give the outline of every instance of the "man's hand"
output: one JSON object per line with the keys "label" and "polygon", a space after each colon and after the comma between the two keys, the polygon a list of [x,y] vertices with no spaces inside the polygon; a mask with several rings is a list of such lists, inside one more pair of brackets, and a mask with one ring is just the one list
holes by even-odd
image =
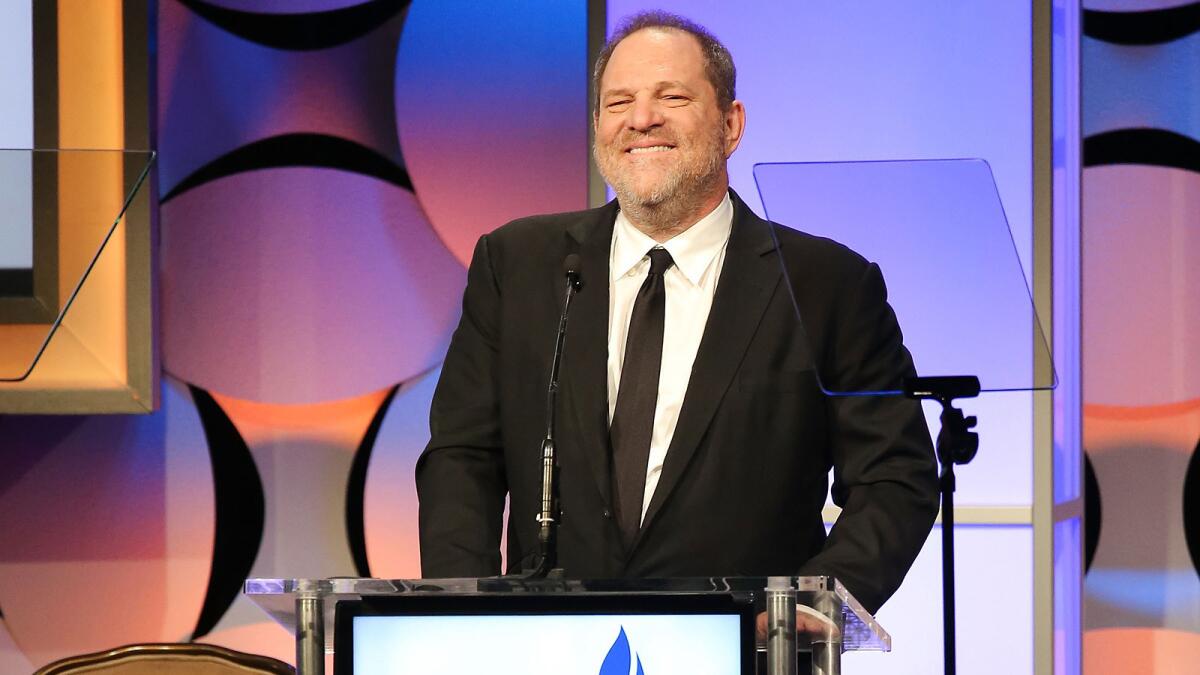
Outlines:
{"label": "man's hand", "polygon": [[[796,611],[796,633],[805,635],[810,640],[826,636],[835,637],[839,634],[836,625],[827,617],[808,607],[799,605]],[[768,640],[768,631],[767,614],[763,612],[757,615],[756,624],[756,641],[761,644],[766,644]]]}

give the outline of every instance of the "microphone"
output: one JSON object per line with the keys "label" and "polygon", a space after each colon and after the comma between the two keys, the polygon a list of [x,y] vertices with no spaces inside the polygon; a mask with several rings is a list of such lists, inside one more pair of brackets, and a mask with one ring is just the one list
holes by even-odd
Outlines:
{"label": "microphone", "polygon": [[542,486],[541,509],[536,519],[539,524],[538,542],[539,547],[536,565],[526,576],[531,579],[546,578],[556,566],[557,550],[556,532],[558,524],[557,471],[555,437],[556,404],[559,381],[559,370],[566,333],[567,321],[572,298],[582,287],[580,255],[572,253],[564,259],[563,270],[567,283],[565,298],[558,325],[547,393],[545,414],[546,432],[542,442]]}
{"label": "microphone", "polygon": [[580,268],[581,266],[581,260],[578,254],[573,253],[566,256],[563,265],[564,272],[569,284],[577,291],[581,289],[582,283]]}

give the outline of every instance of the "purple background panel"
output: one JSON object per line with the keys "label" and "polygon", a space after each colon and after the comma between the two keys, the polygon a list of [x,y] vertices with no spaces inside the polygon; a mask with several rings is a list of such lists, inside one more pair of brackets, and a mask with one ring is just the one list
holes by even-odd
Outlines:
{"label": "purple background panel", "polygon": [[424,372],[441,360],[457,317],[466,272],[434,235],[412,193],[372,178],[328,169],[284,168],[236,174],[189,191],[162,206],[164,364],[168,371],[199,386],[234,398],[273,403],[295,404],[337,400],[376,391]]}
{"label": "purple background panel", "polygon": [[538,213],[578,210],[587,206],[586,2],[541,1],[503,2],[448,1],[416,3],[410,8],[396,59],[395,99],[396,125],[416,192],[440,237],[459,260],[467,263],[478,237],[512,219]]}
{"label": "purple background panel", "polygon": [[1084,295],[1083,328],[1087,346],[1083,353],[1085,400],[1088,404],[1148,406],[1182,402],[1200,397],[1200,354],[1195,347],[1200,337],[1200,238],[1200,174],[1172,168],[1132,165],[1088,167],[1083,174],[1084,216],[1087,227],[1087,244],[1083,250]]}
{"label": "purple background panel", "polygon": [[384,578],[416,578],[420,576],[418,533],[418,502],[415,490],[414,470],[416,461],[429,439],[429,410],[433,392],[441,373],[440,367],[404,384],[392,401],[381,426],[371,456],[364,493],[364,526],[368,560],[373,576]]}
{"label": "purple background panel", "polygon": [[[201,608],[212,557],[214,496],[207,446],[198,416],[186,389],[179,382],[165,379],[161,409],[148,416],[36,417],[8,416],[0,426],[6,445],[6,470],[0,477],[0,606],[8,629],[28,659],[39,665],[61,657],[132,642],[185,640],[194,628]],[[113,611],[130,603],[136,597],[138,611]]]}
{"label": "purple background panel", "polygon": [[357,142],[400,164],[401,160],[394,122],[391,96],[395,49],[404,17],[402,12],[357,40],[328,49],[312,51],[277,50],[242,39],[197,16],[175,0],[164,0],[159,7],[158,89],[159,93],[159,190],[164,195],[197,168],[247,143],[277,135],[302,132],[327,134]]}

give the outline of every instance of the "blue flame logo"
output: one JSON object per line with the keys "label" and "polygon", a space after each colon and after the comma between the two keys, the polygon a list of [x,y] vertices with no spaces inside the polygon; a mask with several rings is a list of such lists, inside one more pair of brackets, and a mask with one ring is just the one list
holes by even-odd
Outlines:
{"label": "blue flame logo", "polygon": [[[623,625],[608,652],[602,664],[598,675],[630,675],[630,666],[631,650]],[[645,675],[640,660],[640,656],[636,656],[636,675]]]}

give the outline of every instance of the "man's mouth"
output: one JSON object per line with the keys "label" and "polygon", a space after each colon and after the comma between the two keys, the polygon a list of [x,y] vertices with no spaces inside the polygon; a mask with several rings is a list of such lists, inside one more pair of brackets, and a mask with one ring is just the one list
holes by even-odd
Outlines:
{"label": "man's mouth", "polygon": [[652,145],[654,146],[638,147],[629,148],[626,152],[630,154],[640,154],[669,151],[673,149],[673,146],[665,145]]}

